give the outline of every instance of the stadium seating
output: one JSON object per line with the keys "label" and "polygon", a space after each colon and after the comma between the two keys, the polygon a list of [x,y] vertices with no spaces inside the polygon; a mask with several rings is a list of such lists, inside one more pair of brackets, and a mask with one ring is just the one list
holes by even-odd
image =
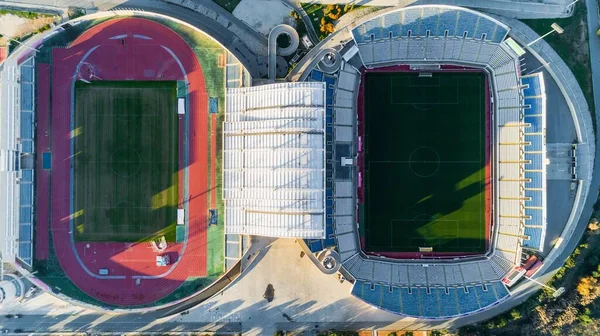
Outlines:
{"label": "stadium seating", "polygon": [[488,61],[498,44],[503,41],[509,29],[497,21],[470,10],[444,6],[432,6],[407,7],[380,16],[365,22],[352,30],[353,37],[359,48],[363,60],[366,66],[390,63],[401,60],[445,59],[483,64]]}
{"label": "stadium seating", "polygon": [[352,294],[365,302],[391,312],[426,319],[440,319],[466,315],[491,306],[505,299],[509,294],[503,284],[499,281],[491,282],[480,285],[462,287],[396,287],[358,280],[353,286]]}
{"label": "stadium seating", "polygon": [[[30,57],[18,65],[19,73],[20,111],[20,117],[18,121],[19,129],[19,136],[21,155],[34,153],[35,149],[33,144],[34,134],[35,110],[35,65],[34,58]],[[20,206],[18,224],[19,222],[19,238],[18,255],[21,260],[31,266],[33,255],[33,230],[34,192],[34,172],[32,167],[19,167],[20,180],[19,185],[19,204]]]}
{"label": "stadium seating", "polygon": [[541,191],[545,189],[545,143],[545,93],[543,73],[533,73],[520,78],[524,100],[523,121],[525,125],[524,132],[525,144],[524,148],[525,168],[525,198],[525,225],[524,234],[530,238],[523,241],[524,246],[542,251],[545,237],[546,219],[545,211],[546,205],[545,193]]}

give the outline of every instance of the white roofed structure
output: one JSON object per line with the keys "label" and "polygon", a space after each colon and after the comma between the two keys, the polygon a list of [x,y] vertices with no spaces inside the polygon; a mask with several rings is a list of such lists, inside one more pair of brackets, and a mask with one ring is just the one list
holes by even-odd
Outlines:
{"label": "white roofed structure", "polygon": [[223,126],[223,195],[225,202],[225,226],[227,234],[244,234],[278,237],[325,239],[325,83],[293,82],[243,88],[228,89],[226,101],[226,117]]}

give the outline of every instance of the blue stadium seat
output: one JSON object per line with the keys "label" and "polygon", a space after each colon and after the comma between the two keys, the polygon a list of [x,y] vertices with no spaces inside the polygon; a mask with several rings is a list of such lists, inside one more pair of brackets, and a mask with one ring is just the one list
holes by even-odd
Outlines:
{"label": "blue stadium seat", "polygon": [[526,247],[532,248],[539,249],[541,245],[542,232],[542,228],[526,227],[525,226],[524,234],[530,237],[529,238],[529,239],[523,241],[523,245]]}
{"label": "blue stadium seat", "polygon": [[392,13],[382,16],[382,30],[383,38],[391,37],[392,38],[396,38],[400,36],[401,26],[401,12]]}
{"label": "blue stadium seat", "polygon": [[454,10],[450,10],[445,8],[441,8],[440,11],[439,17],[438,32],[438,36],[444,36],[446,30],[449,37],[455,36],[457,17],[458,11]]}
{"label": "blue stadium seat", "polygon": [[531,217],[531,219],[526,219],[525,221],[525,225],[543,225],[542,212],[543,211],[536,209],[525,208],[525,215]]}
{"label": "blue stadium seat", "polygon": [[322,251],[324,249],[323,242],[320,240],[306,240],[306,242],[311,252],[315,253],[316,252]]}
{"label": "blue stadium seat", "polygon": [[19,250],[18,255],[20,259],[24,260],[29,263],[31,263],[32,253],[32,249],[31,242],[19,242]]}
{"label": "blue stadium seat", "polygon": [[19,225],[19,240],[22,241],[31,241],[32,239],[32,228],[31,224],[27,225]]}
{"label": "blue stadium seat", "polygon": [[428,295],[426,288],[419,288],[419,295],[420,297],[423,316],[428,317],[440,317],[440,307],[438,299],[436,292],[432,291]]}
{"label": "blue stadium seat", "polygon": [[33,89],[33,84],[29,83],[21,83],[21,110],[29,111],[33,111],[34,102],[33,99],[33,93],[34,87]]}
{"label": "blue stadium seat", "polygon": [[[441,316],[451,316],[458,315],[459,313],[457,299],[457,293],[456,295],[457,289],[455,288],[448,288],[448,293],[446,293],[446,290],[442,288],[438,289],[438,296],[440,300]],[[463,289],[458,289],[461,290]]]}
{"label": "blue stadium seat", "polygon": [[368,21],[363,24],[365,31],[363,34],[364,38],[363,38],[365,42],[370,41],[373,37],[373,41],[377,41],[381,39],[382,37],[381,25],[381,21],[379,17],[375,19],[370,21]]}
{"label": "blue stadium seat", "polygon": [[25,169],[21,170],[21,181],[24,182],[32,182],[33,180],[33,170],[31,169]]}
{"label": "blue stadium seat", "polygon": [[395,313],[401,313],[401,304],[400,289],[396,287],[391,287],[391,293],[389,286],[383,286],[382,297],[382,308]]}
{"label": "blue stadium seat", "polygon": [[482,308],[488,306],[492,304],[497,300],[495,292],[491,285],[486,287],[485,291],[482,285],[476,285],[475,288],[477,294]]}
{"label": "blue stadium seat", "polygon": [[33,203],[33,184],[20,184],[20,205],[23,206],[31,206]]}
{"label": "blue stadium seat", "polygon": [[470,286],[465,287],[469,291],[467,292],[462,288],[458,288],[457,291],[458,296],[459,308],[461,313],[467,313],[475,311],[480,308],[478,300],[475,291],[474,287]]}
{"label": "blue stadium seat", "polygon": [[20,125],[21,129],[20,136],[21,138],[32,139],[33,139],[34,134],[33,125],[34,125],[33,120],[33,113],[27,112],[25,113],[21,113],[21,121]]}
{"label": "blue stadium seat", "polygon": [[526,153],[525,155],[525,159],[530,161],[525,164],[525,169],[528,170],[537,170],[542,169],[543,162],[543,158],[542,155],[538,154]]}
{"label": "blue stadium seat", "polygon": [[543,191],[539,190],[530,190],[526,189],[525,192],[525,197],[529,197],[531,199],[525,201],[525,206],[528,207],[538,207],[542,206],[542,195],[541,195]]}
{"label": "blue stadium seat", "polygon": [[33,153],[34,151],[33,141],[31,140],[22,140],[21,145],[22,152],[27,153]]}
{"label": "blue stadium seat", "polygon": [[27,66],[21,66],[20,69],[20,74],[21,72],[20,78],[21,82],[28,82],[30,83],[34,81],[33,74],[33,67]]}
{"label": "blue stadium seat", "polygon": [[524,104],[530,106],[526,108],[525,109],[525,115],[539,114],[543,113],[542,109],[543,109],[542,105],[543,103],[541,98],[525,98],[524,100]]}
{"label": "blue stadium seat", "polygon": [[505,38],[508,32],[507,29],[504,28],[500,26],[497,26],[497,28],[495,32],[493,39],[492,37],[492,42],[499,43],[501,43]]}
{"label": "blue stadium seat", "polygon": [[498,281],[498,282],[491,283],[495,290],[497,299],[500,300],[510,295],[509,294],[509,293],[505,286],[502,282]]}
{"label": "blue stadium seat", "polygon": [[526,134],[525,137],[525,141],[529,143],[530,143],[526,148],[526,150],[531,151],[541,151],[542,149],[543,138],[539,135],[530,135]]}
{"label": "blue stadium seat", "polygon": [[465,32],[467,33],[466,37],[471,38],[475,35],[474,34],[475,28],[479,20],[479,16],[470,12],[464,11],[460,11],[459,13],[457,29],[456,30],[456,36],[463,37]]}
{"label": "blue stadium seat", "polygon": [[422,14],[420,31],[422,36],[426,36],[426,32],[429,31],[430,36],[437,36],[437,29],[439,17],[438,16],[438,8],[434,7],[425,7]]}
{"label": "blue stadium seat", "polygon": [[402,36],[408,36],[408,32],[411,31],[411,37],[422,36],[419,29],[420,25],[421,8],[408,8],[403,11],[404,15],[403,19]]}
{"label": "blue stadium seat", "polygon": [[412,288],[412,292],[410,294],[408,288],[400,288],[401,293],[403,312],[404,314],[412,316],[421,316],[421,309],[419,300],[418,295],[418,288]]}
{"label": "blue stadium seat", "polygon": [[493,39],[496,28],[496,23],[490,20],[485,19],[481,18],[477,26],[474,36],[475,39],[483,39],[483,38],[485,34],[485,40],[489,41]]}
{"label": "blue stadium seat", "polygon": [[[544,177],[541,172],[534,172],[526,171],[525,174],[525,178],[527,179],[531,179],[531,182],[526,183],[525,186],[527,188],[541,188],[542,186],[542,181]],[[536,157],[541,159],[538,154]],[[527,157],[527,155],[524,156]]]}
{"label": "blue stadium seat", "polygon": [[534,116],[528,115],[530,116],[524,116],[524,122],[530,124],[529,127],[526,127],[525,130],[526,133],[540,133],[544,130],[542,128],[543,126],[542,121],[542,117],[540,116]]}
{"label": "blue stadium seat", "polygon": [[322,71],[316,70],[312,70],[311,73],[311,79],[315,81],[319,82],[323,81],[324,74]]}
{"label": "blue stadium seat", "polygon": [[31,224],[33,215],[32,212],[32,207],[20,207],[19,214],[19,223],[26,223]]}
{"label": "blue stadium seat", "polygon": [[370,286],[368,287],[364,287],[363,285],[363,297],[366,301],[371,303],[379,307],[381,306],[381,286],[378,284],[374,284],[372,290]]}

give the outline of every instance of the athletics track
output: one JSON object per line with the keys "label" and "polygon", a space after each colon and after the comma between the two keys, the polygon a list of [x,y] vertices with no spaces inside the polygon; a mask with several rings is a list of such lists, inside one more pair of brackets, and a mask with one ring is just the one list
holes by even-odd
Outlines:
{"label": "athletics track", "polygon": [[[486,254],[490,246],[490,241],[493,223],[491,207],[493,191],[492,188],[491,146],[492,142],[491,137],[492,132],[491,125],[491,108],[489,80],[486,72],[485,103],[485,157],[486,161],[485,172],[485,201],[486,199],[485,211],[486,227],[485,225]],[[364,78],[365,72],[399,72],[420,71],[410,69],[410,65],[397,65],[365,70],[361,71],[361,79],[359,87],[357,104],[358,118],[359,123],[358,128],[359,141],[358,166],[359,175],[364,179],[365,156],[363,147],[365,111],[364,106]],[[429,253],[415,252],[370,252],[365,250],[364,236],[360,236],[360,241],[361,249],[367,254],[391,258],[400,259],[441,258],[453,258],[459,256],[480,255],[481,253],[466,253],[433,252]],[[451,72],[483,72],[480,69],[449,65],[442,65],[440,70],[427,70],[427,72],[434,72],[438,71]],[[359,181],[357,191],[358,200],[359,204],[364,204],[364,185],[363,181]],[[357,211],[357,218],[360,218],[360,209],[364,207],[359,207]]]}
{"label": "athletics track", "polygon": [[[68,49],[53,49],[51,132],[52,145],[51,208],[52,214],[51,225],[54,250],[63,270],[76,286],[95,299],[114,305],[131,306],[148,304],[158,300],[173,292],[189,277],[206,276],[207,212],[208,108],[204,77],[199,62],[190,47],[181,37],[167,27],[149,20],[137,18],[111,20],[93,27],[77,38]],[[76,78],[92,80],[183,80],[187,77],[189,83],[187,96],[188,112],[180,121],[180,134],[187,133],[187,139],[180,135],[180,140],[189,143],[188,163],[184,166],[184,143],[180,143],[180,194],[180,204],[187,204],[188,233],[186,243],[170,243],[166,252],[175,263],[168,267],[156,267],[155,254],[148,243],[99,243],[73,242],[71,218],[73,213],[71,188],[72,180],[72,129],[73,83]],[[109,276],[99,276],[99,270],[104,268],[109,270]],[[40,202],[49,202],[40,194]]]}

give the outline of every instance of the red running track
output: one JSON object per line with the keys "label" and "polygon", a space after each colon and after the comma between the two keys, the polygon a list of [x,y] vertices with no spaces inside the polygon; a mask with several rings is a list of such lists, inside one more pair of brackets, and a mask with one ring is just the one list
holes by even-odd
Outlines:
{"label": "red running track", "polygon": [[37,198],[36,217],[35,258],[38,260],[47,260],[49,255],[49,219],[50,185],[50,175],[48,170],[42,169],[42,153],[50,151],[50,139],[49,132],[51,127],[50,122],[50,65],[38,63],[36,66],[37,80],[36,100],[37,112],[36,156],[37,160],[36,175]]}
{"label": "red running track", "polygon": [[[492,108],[490,98],[491,93],[487,76],[486,72],[485,89],[485,158],[486,162],[485,171],[485,216],[487,223],[485,227],[486,246],[485,251],[487,252],[490,246],[491,233],[493,225],[492,210],[491,206],[492,202],[492,174],[491,153],[492,135],[491,114]],[[409,65],[401,64],[392,66],[369,69],[362,69],[357,102],[358,116],[358,135],[363,141],[358,154],[358,170],[364,176],[365,161],[364,154],[364,120],[365,115],[364,104],[364,78],[366,72],[417,72],[421,70],[412,70]],[[361,248],[366,254],[378,256],[382,256],[395,259],[420,259],[451,258],[463,256],[481,255],[485,253],[476,253],[434,252],[430,253],[412,252],[370,252],[365,250],[365,244],[364,237],[359,237]],[[427,70],[431,72],[441,71],[446,72],[484,72],[481,69],[461,66],[449,65],[442,65],[439,70]],[[364,204],[364,183],[357,188],[358,203]],[[360,210],[357,210],[357,218],[360,218]]]}
{"label": "red running track", "polygon": [[[93,27],[80,36],[68,49],[53,49],[52,138],[53,151],[52,202],[52,221],[53,243],[59,261],[67,276],[82,290],[96,299],[113,305],[132,306],[152,303],[175,291],[189,276],[206,276],[206,261],[207,191],[208,129],[207,98],[203,73],[195,54],[182,38],[167,27],[149,20],[137,18],[111,20]],[[189,110],[189,162],[187,167],[189,179],[189,191],[187,197],[180,191],[180,202],[189,201],[187,245],[171,244],[166,253],[176,262],[169,267],[158,268],[155,264],[155,254],[147,243],[73,243],[70,230],[71,178],[71,110],[73,77],[80,62],[86,62],[80,69],[78,76],[90,80],[97,78],[105,80],[184,80],[183,69],[189,83],[187,99]],[[110,277],[98,276],[99,268],[108,268]],[[180,121],[180,132],[183,133],[184,122]],[[180,190],[183,190],[183,178],[180,178]]]}

